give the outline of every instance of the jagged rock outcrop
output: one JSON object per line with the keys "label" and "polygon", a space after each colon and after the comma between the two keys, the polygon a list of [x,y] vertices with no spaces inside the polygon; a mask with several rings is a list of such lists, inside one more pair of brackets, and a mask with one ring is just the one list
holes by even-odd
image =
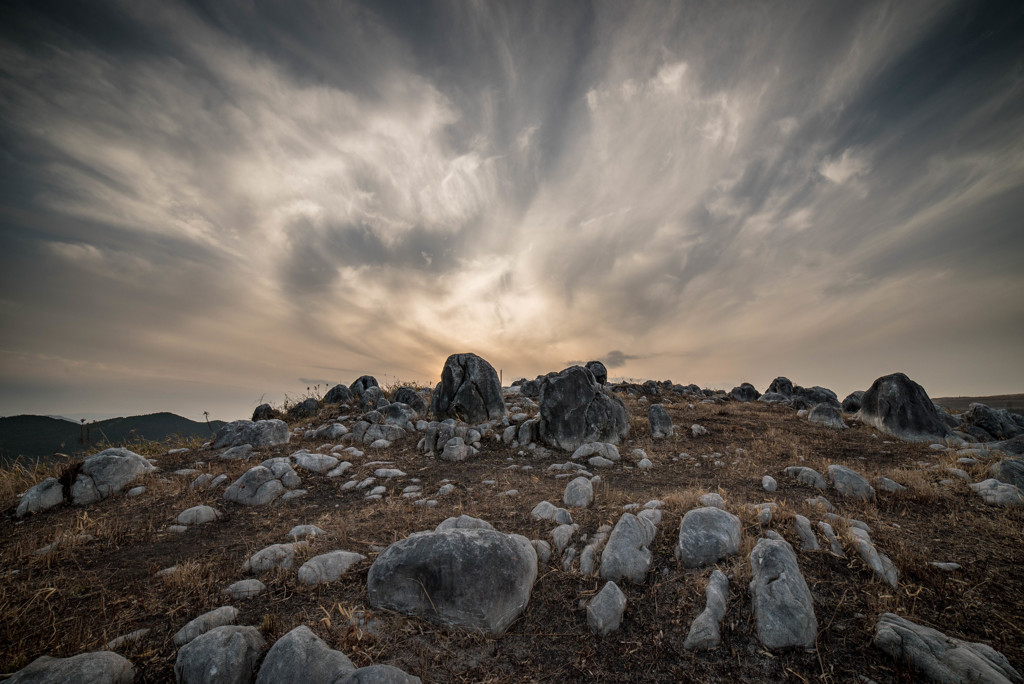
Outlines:
{"label": "jagged rock outcrop", "polygon": [[519,535],[507,535],[492,529],[458,527],[417,534],[392,544],[379,555],[369,570],[367,582],[370,601],[373,606],[420,617],[439,624],[479,631],[489,635],[501,634],[527,605],[537,573],[537,554],[530,541]]}
{"label": "jagged rock outcrop", "polygon": [[910,441],[929,441],[942,440],[950,434],[950,430],[942,420],[925,389],[901,372],[877,378],[862,397],[860,411],[856,414],[859,419],[888,434]]}
{"label": "jagged rock outcrop", "polygon": [[539,429],[540,439],[548,445],[568,451],[573,451],[583,444],[589,442],[619,443],[629,434],[629,415],[621,399],[605,392],[590,371],[580,366],[573,366],[558,373],[546,376],[541,384],[539,407],[540,418]]}
{"label": "jagged rock outcrop", "polygon": [[883,613],[879,618],[873,643],[878,648],[898,660],[908,662],[932,681],[939,682],[1002,684],[1014,684],[1024,681],[1021,675],[1002,654],[986,644],[966,641],[950,637],[935,629],[919,625],[892,613]]}
{"label": "jagged rock outcrop", "polygon": [[595,361],[590,361],[585,364],[585,368],[592,373],[596,381],[601,385],[605,385],[607,382],[607,370],[604,364],[600,361],[594,360]]}
{"label": "jagged rock outcrop", "polygon": [[254,447],[273,446],[288,443],[291,435],[286,423],[277,419],[253,421],[240,420],[229,423],[221,427],[213,440],[212,448],[217,449],[248,444]]}
{"label": "jagged rock outcrop", "polygon": [[964,422],[969,425],[985,431],[992,439],[986,441],[1011,439],[1024,433],[1024,418],[1017,414],[1012,413],[1004,409],[994,409],[982,403],[971,403],[969,408],[962,416]]}
{"label": "jagged rock outcrop", "polygon": [[507,412],[498,375],[492,365],[474,353],[464,353],[449,356],[445,363],[441,376],[441,381],[434,390],[431,403],[431,410],[438,420],[453,418],[473,424],[506,417]]}

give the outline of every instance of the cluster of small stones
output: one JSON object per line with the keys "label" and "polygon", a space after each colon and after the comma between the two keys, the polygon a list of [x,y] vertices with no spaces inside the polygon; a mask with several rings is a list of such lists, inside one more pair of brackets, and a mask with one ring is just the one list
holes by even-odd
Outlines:
{"label": "cluster of small stones", "polygon": [[[464,516],[445,520],[432,531],[417,532],[383,550],[367,571],[367,585],[372,606],[417,616],[447,627],[500,635],[526,607],[540,566],[552,565],[602,580],[601,588],[585,603],[587,625],[601,638],[618,631],[629,604],[622,587],[645,582],[653,560],[652,546],[663,520],[662,501],[629,504],[615,523],[587,532],[573,521],[572,511],[593,505],[602,469],[652,470],[657,464],[640,448],[620,454],[621,427],[605,432],[609,441],[584,440],[562,463],[557,453],[574,441],[561,425],[555,435],[538,399],[545,389],[575,376],[618,426],[616,390],[643,399],[654,440],[667,439],[679,433],[659,399],[672,394],[693,402],[758,401],[789,406],[827,429],[844,429],[851,413],[890,434],[915,440],[933,430],[943,438],[932,447],[971,465],[1001,453],[1024,433],[1021,417],[975,405],[966,416],[953,416],[919,400],[918,386],[899,374],[880,379],[868,390],[842,400],[824,387],[800,388],[778,377],[763,395],[746,382],[728,393],[666,383],[605,387],[607,372],[595,361],[579,374],[551,374],[501,390],[494,369],[479,357],[464,353],[450,358],[433,396],[403,387],[390,402],[370,375],[332,389],[323,400],[357,412],[294,432],[266,406],[259,407],[251,420],[226,425],[213,440],[214,462],[253,458],[261,447],[307,442],[288,456],[265,459],[229,484],[227,475],[185,470],[171,474],[191,478],[191,487],[219,491],[226,504],[261,506],[302,496],[302,477],[347,478],[339,490],[360,492],[370,502],[395,493],[416,505],[433,506],[460,486],[447,480],[433,495],[392,463],[373,459],[372,452],[415,437],[417,449],[427,456],[454,463],[474,458],[490,442],[499,442],[533,458],[554,458],[546,472],[565,481],[562,506],[544,500],[533,505],[531,518],[551,524],[547,538],[532,540],[498,531],[486,521]],[[235,681],[273,682],[282,680],[416,682],[420,679],[384,664],[358,669],[304,626],[290,631],[268,650],[259,629],[237,625],[238,609],[228,604],[188,620],[172,638],[179,650],[174,669],[178,682],[208,681],[216,674]],[[879,580],[897,588],[900,571],[873,542],[869,525],[843,515],[822,493],[833,492],[841,499],[866,501],[903,491],[903,485],[883,477],[873,484],[853,469],[833,463],[825,475],[800,464],[760,480],[766,495],[788,485],[811,490],[807,502],[819,520],[795,514],[792,528],[800,553],[844,553],[854,549]],[[818,629],[813,600],[801,571],[797,549],[770,527],[777,504],[769,501],[746,508],[764,528],[749,557],[752,580],[747,588],[759,641],[767,649],[813,648]],[[906,660],[937,681],[955,680],[966,672],[984,674],[984,681],[1022,681],[1007,660],[987,646],[961,641],[891,614],[880,617],[874,642],[879,649]],[[338,548],[312,557],[295,569],[311,538],[326,534],[315,525],[297,525],[283,541],[253,553],[239,569],[243,577],[221,590],[226,601],[241,602],[267,590],[258,577],[272,570],[295,572],[299,583],[315,585],[333,582],[364,565],[364,555]],[[674,557],[686,568],[707,568],[742,551],[742,524],[720,493],[708,493],[680,519]],[[119,492],[156,469],[155,464],[127,450],[111,450],[89,457],[72,489],[72,503],[85,505]],[[134,665],[109,650],[61,659],[42,656],[7,681],[78,680],[133,681]],[[715,568],[705,586],[705,608],[692,622],[683,646],[687,651],[719,648],[731,584],[728,575]],[[970,485],[986,502],[999,505],[1024,505],[1024,460],[1004,459],[993,462],[989,479]],[[64,487],[51,478],[26,491],[16,511],[19,517],[65,504]],[[883,392],[909,397],[912,421],[895,426],[869,409]],[[183,533],[193,527],[217,524],[223,513],[208,505],[179,512],[167,531]],[[307,400],[289,412],[290,419],[315,416],[320,402]],[[110,642],[108,650],[145,637],[142,629]],[[714,453],[699,457],[713,467],[723,467],[727,455]],[[686,429],[695,439],[709,434],[707,428],[695,423]],[[425,577],[435,581],[428,602],[422,596]],[[955,572],[957,563],[934,561],[936,567]],[[589,433],[602,428],[587,423],[580,428]],[[969,477],[955,468],[952,477]],[[126,490],[132,497],[145,487]]]}

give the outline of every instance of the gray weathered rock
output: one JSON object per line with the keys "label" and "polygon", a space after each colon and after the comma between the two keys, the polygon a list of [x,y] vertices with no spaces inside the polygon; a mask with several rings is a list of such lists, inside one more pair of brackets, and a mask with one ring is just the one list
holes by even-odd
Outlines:
{"label": "gray weathered rock", "polygon": [[243,420],[235,421],[222,426],[213,440],[212,448],[217,449],[248,444],[254,447],[273,446],[288,443],[291,435],[286,423],[277,419],[254,421]]}
{"label": "gray weathered rock", "polygon": [[735,400],[743,402],[750,402],[755,401],[760,398],[761,394],[751,383],[742,383],[739,386],[735,387],[730,391],[729,395]]}
{"label": "gray weathered rock", "polygon": [[257,628],[245,626],[220,626],[197,637],[179,649],[174,667],[175,676],[178,684],[247,684],[252,681],[255,668],[265,644],[264,640]]}
{"label": "gray weathered rock", "polygon": [[818,404],[813,407],[808,415],[808,422],[819,424],[835,429],[844,429],[848,427],[843,420],[840,411],[836,408],[827,404]]}
{"label": "gray weathered rock", "polygon": [[699,437],[708,435],[708,430],[703,426],[699,424],[693,424],[691,427],[691,432],[694,437]]}
{"label": "gray weathered rock", "polygon": [[866,478],[848,467],[833,464],[828,466],[828,472],[834,486],[841,494],[867,501],[874,500],[876,495],[875,491]]}
{"label": "gray weathered rock", "polygon": [[103,684],[128,684],[134,681],[135,674],[134,665],[128,660],[116,653],[109,651],[98,651],[79,654],[66,658],[58,658],[42,655],[4,681],[8,684],[59,684],[74,683]]}
{"label": "gray weathered rock", "polygon": [[309,537],[314,537],[326,534],[324,530],[315,525],[304,524],[295,526],[288,532],[288,537],[297,540]]}
{"label": "gray weathered rock", "polygon": [[349,387],[350,392],[356,397],[360,397],[370,388],[379,388],[379,384],[375,377],[368,375],[363,375],[356,379]]}
{"label": "gray weathered rock", "polygon": [[841,544],[836,536],[832,527],[828,522],[820,521],[817,525],[829,542],[832,553],[838,556],[845,557]]}
{"label": "gray weathered rock", "polygon": [[572,524],[572,519],[571,515],[567,509],[557,507],[547,501],[542,501],[535,506],[531,513],[531,517],[538,520],[551,520],[561,524]]}
{"label": "gray weathered rock", "polygon": [[892,613],[883,613],[879,618],[873,643],[877,647],[899,661],[906,661],[935,682],[963,683],[1012,684],[1024,681],[1021,675],[1002,654],[986,644],[966,641],[950,637],[935,629],[919,625]]}
{"label": "gray weathered rock", "polygon": [[688,568],[696,568],[712,564],[725,557],[739,552],[741,541],[742,525],[739,518],[717,507],[705,507],[688,511],[681,520],[678,541],[674,551],[676,557]]}
{"label": "gray weathered rock", "polygon": [[397,389],[393,396],[393,401],[404,405],[411,409],[416,418],[426,416],[428,410],[428,406],[424,398],[414,387],[404,386]]}
{"label": "gray weathered rock", "polygon": [[156,468],[147,460],[138,454],[123,448],[110,448],[85,458],[71,488],[71,500],[78,505],[86,505],[104,499],[121,490],[128,484],[148,473],[154,472]]}
{"label": "gray weathered rock", "polygon": [[901,372],[877,378],[861,399],[861,407],[856,416],[864,422],[888,434],[910,441],[941,441],[951,432],[939,415],[933,403],[923,388]]}
{"label": "gray weathered rock", "polygon": [[1000,481],[1017,487],[1019,490],[1024,491],[1024,460],[1016,459],[1004,459],[992,465],[989,472],[992,477]]}
{"label": "gray weathered rock", "polygon": [[768,475],[764,475],[762,478],[762,488],[767,492],[773,492],[777,490],[778,485],[776,480],[772,476]]}
{"label": "gray weathered rock", "polygon": [[885,492],[894,493],[905,491],[906,487],[886,477],[879,477],[877,481],[878,488]]}
{"label": "gray weathered rock", "polygon": [[265,403],[258,406],[254,411],[251,420],[254,422],[265,420],[277,419],[281,417],[281,413],[272,407],[270,404]]}
{"label": "gray weathered rock", "polygon": [[441,531],[416,534],[391,545],[379,555],[369,570],[367,582],[370,601],[373,606],[422,617],[436,623],[475,630],[491,635],[501,634],[527,605],[537,573],[537,555],[533,546],[525,537],[484,529],[446,529]]}
{"label": "gray weathered rock", "polygon": [[1013,485],[991,478],[978,483],[973,483],[968,486],[989,504],[1005,506],[1019,506],[1024,505],[1024,492]]}
{"label": "gray weathered rock", "polygon": [[563,503],[568,507],[580,507],[584,508],[590,505],[594,496],[593,487],[589,479],[581,476],[574,479],[567,484],[563,496]]}
{"label": "gray weathered rock", "polygon": [[41,512],[55,507],[63,503],[63,487],[56,478],[49,477],[27,490],[20,501],[16,510],[16,517],[20,518],[29,513]]}
{"label": "gray weathered rock", "polygon": [[227,488],[222,496],[226,500],[252,506],[266,504],[281,495],[285,488],[284,484],[276,477],[270,468],[260,465],[250,469]]}
{"label": "gray weathered rock", "polygon": [[604,364],[600,361],[590,361],[585,364],[585,368],[591,372],[597,382],[601,385],[605,385],[607,382],[607,370]]}
{"label": "gray weathered rock", "polygon": [[811,527],[809,519],[797,513],[794,517],[794,529],[801,541],[801,549],[807,551],[814,551],[819,549],[820,547]]}
{"label": "gray weathered rock", "polygon": [[339,462],[338,458],[326,454],[312,453],[302,450],[291,455],[296,467],[312,472],[322,474],[327,472],[334,468]]}
{"label": "gray weathered rock", "polygon": [[815,470],[809,467],[799,466],[790,466],[785,469],[785,474],[790,477],[793,477],[807,485],[823,490],[827,489],[827,483],[823,476]]}
{"label": "gray weathered rock", "polygon": [[183,646],[202,634],[221,626],[234,624],[238,616],[238,609],[231,606],[223,606],[197,617],[185,624],[173,637],[173,641],[176,646]]}
{"label": "gray weathered rock", "polygon": [[717,508],[724,509],[724,499],[717,493],[707,493],[700,496],[698,500],[703,506],[713,507]]}
{"label": "gray weathered rock", "polygon": [[214,521],[220,517],[220,513],[215,509],[206,505],[199,505],[187,509],[178,515],[175,519],[178,524],[185,525],[199,525]]}
{"label": "gray weathered rock", "polygon": [[716,569],[712,572],[705,590],[706,602],[705,610],[693,621],[684,643],[684,650],[706,650],[718,647],[721,641],[720,632],[720,625],[726,611],[729,582],[725,574]]}
{"label": "gray weathered rock", "polygon": [[617,447],[613,444],[598,442],[591,442],[582,445],[573,452],[571,459],[575,461],[584,458],[588,458],[594,456],[598,456],[613,462],[618,462],[621,457]]}
{"label": "gray weathered rock", "polygon": [[868,532],[860,528],[850,527],[848,538],[860,554],[862,559],[874,573],[878,577],[886,582],[894,589],[898,588],[899,571],[888,557],[878,551],[872,541]]}
{"label": "gray weathered rock", "polygon": [[221,452],[218,457],[224,460],[237,460],[247,458],[253,450],[253,446],[249,444],[240,445],[228,448]]}
{"label": "gray weathered rock", "polygon": [[347,404],[353,401],[353,396],[351,390],[343,384],[337,384],[326,393],[323,399],[324,404]]}
{"label": "gray weathered rock", "polygon": [[589,371],[580,366],[574,366],[545,377],[541,384],[539,407],[539,438],[550,446],[572,452],[586,442],[618,443],[629,434],[629,415],[621,399],[605,392]]}
{"label": "gray weathered rock", "polygon": [[601,557],[600,575],[603,580],[619,581],[624,578],[639,583],[643,581],[652,561],[652,553],[648,547],[654,540],[656,529],[652,522],[645,518],[639,518],[630,513],[625,513],[619,519],[612,531]]}
{"label": "gray weathered rock", "polygon": [[314,416],[319,410],[319,402],[317,399],[310,397],[296,404],[289,408],[287,414],[290,419],[294,420],[298,420]]}
{"label": "gray weathered rock", "polygon": [[315,585],[334,581],[356,564],[365,559],[363,555],[357,553],[340,550],[336,550],[310,558],[300,568],[298,574],[299,582],[309,585]]}
{"label": "gray weathered rock", "polygon": [[768,393],[776,393],[788,397],[793,397],[794,385],[789,379],[783,376],[779,376],[773,380],[766,391]]}
{"label": "gray weathered rock", "polygon": [[618,630],[621,623],[621,618],[627,603],[627,599],[624,594],[614,581],[608,581],[601,590],[590,601],[587,605],[586,612],[589,628],[597,635],[603,637]]}
{"label": "gray weathered rock", "polygon": [[814,612],[812,597],[798,565],[796,555],[791,546],[784,541],[760,539],[751,554],[750,561],[753,577],[750,588],[759,641],[768,649],[780,649],[792,647],[812,648],[817,634],[817,622]]}
{"label": "gray weathered rock", "polygon": [[507,412],[498,375],[492,365],[475,354],[465,353],[448,356],[442,371],[441,380],[433,393],[431,409],[438,419],[453,418],[473,424],[506,417]]}
{"label": "gray weathered rock", "polygon": [[862,398],[865,392],[860,390],[851,393],[844,399],[841,406],[843,411],[847,413],[855,413],[860,410]]}
{"label": "gray weathered rock", "polygon": [[260,581],[256,579],[246,579],[233,583],[221,591],[234,601],[238,601],[257,596],[266,590],[266,586]]}
{"label": "gray weathered rock", "polygon": [[267,653],[261,665],[255,684],[317,684],[321,682],[329,684],[351,673],[356,669],[348,657],[339,651],[332,649],[307,626],[301,624],[277,640]]}
{"label": "gray weathered rock", "polygon": [[1024,433],[1024,418],[1003,409],[994,409],[982,403],[972,403],[962,417],[966,424],[983,430],[995,440],[1008,440]]}
{"label": "gray weathered rock", "polygon": [[648,418],[653,439],[659,439],[671,437],[673,433],[673,426],[671,418],[662,404],[652,404],[648,410]]}
{"label": "gray weathered rock", "polygon": [[277,544],[271,545],[253,554],[243,565],[242,572],[264,573],[275,567],[288,569],[294,566],[295,551],[306,546],[306,542],[291,542],[293,543]]}

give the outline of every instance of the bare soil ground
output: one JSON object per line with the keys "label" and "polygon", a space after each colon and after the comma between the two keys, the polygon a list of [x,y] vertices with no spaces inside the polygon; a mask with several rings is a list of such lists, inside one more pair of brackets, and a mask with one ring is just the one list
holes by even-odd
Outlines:
{"label": "bare soil ground", "polygon": [[[881,683],[918,681],[919,675],[871,646],[878,614],[891,611],[959,638],[988,643],[1024,670],[1024,509],[988,507],[962,483],[938,484],[948,474],[922,465],[953,465],[954,457],[878,435],[866,425],[838,431],[806,423],[787,408],[757,404],[688,405],[678,400],[666,406],[681,434],[667,440],[652,441],[644,407],[627,398],[633,420],[630,444],[619,446],[628,467],[631,448],[643,448],[656,466],[649,472],[618,466],[603,471],[591,508],[572,511],[582,535],[617,521],[625,504],[663,499],[665,513],[654,544],[654,561],[644,584],[623,584],[628,601],[621,631],[601,639],[588,630],[583,604],[603,585],[600,579],[562,570],[556,559],[541,568],[528,608],[503,636],[494,639],[438,627],[419,619],[371,610],[365,575],[380,549],[414,531],[430,529],[449,516],[465,514],[486,519],[499,530],[547,540],[554,524],[532,520],[529,511],[544,498],[560,506],[565,482],[546,466],[568,460],[568,453],[537,459],[488,441],[477,458],[454,464],[417,453],[413,437],[355,462],[357,476],[373,474],[362,462],[389,460],[409,475],[387,483],[389,493],[379,502],[366,502],[363,491],[340,489],[345,481],[300,471],[308,496],[253,509],[221,500],[219,493],[191,490],[191,478],[168,475],[184,466],[235,477],[267,457],[293,453],[300,444],[262,450],[248,461],[218,461],[210,450],[168,457],[166,444],[145,447],[162,471],[144,479],[149,490],[137,499],[117,496],[85,508],[66,506],[18,522],[13,516],[17,495],[45,473],[8,473],[0,481],[0,671],[10,673],[43,654],[66,656],[102,648],[109,639],[147,626],[148,637],[120,651],[136,664],[139,682],[173,682],[174,633],[190,619],[228,602],[220,590],[245,576],[240,568],[249,555],[270,544],[284,542],[294,524],[317,524],[328,533],[312,541],[299,560],[334,549],[360,552],[369,558],[337,582],[310,588],[298,583],[295,570],[268,573],[266,594],[234,604],[241,610],[239,623],[260,627],[270,642],[303,623],[360,666],[388,662],[431,682],[683,681],[688,682],[852,682],[862,675]],[[777,501],[780,507],[770,526],[800,549],[791,521],[796,512],[820,521],[821,511],[804,503],[818,492],[783,475],[786,465],[808,465],[823,473],[831,462],[850,466],[872,479],[884,475],[909,486],[908,491],[866,503],[823,492],[843,514],[869,523],[878,550],[890,556],[902,573],[898,591],[878,581],[852,550],[843,559],[824,550],[797,554],[813,597],[820,631],[812,651],[767,652],[757,641],[747,586],[750,580],[749,553],[762,530],[744,504]],[[719,492],[744,523],[744,553],[719,564],[732,583],[721,648],[692,654],[681,648],[691,622],[704,609],[704,587],[711,569],[687,570],[672,557],[681,518],[705,492]],[[179,535],[165,531],[179,512],[204,502],[225,513],[221,519]],[[458,487],[435,508],[416,506],[398,493],[416,477],[429,498],[447,478]],[[50,555],[32,555],[39,547],[80,534],[93,535],[92,541],[68,541]],[[927,561],[956,561],[963,570],[947,574]],[[779,490],[769,495],[760,487],[765,473],[778,479]],[[987,464],[967,468],[975,482],[986,477]],[[695,422],[707,427],[709,435],[694,439],[688,429]],[[181,570],[165,579],[154,574],[174,564]],[[317,424],[338,413],[332,406],[310,423]],[[497,496],[510,488],[520,491],[517,497]],[[672,460],[683,451],[695,459]]]}

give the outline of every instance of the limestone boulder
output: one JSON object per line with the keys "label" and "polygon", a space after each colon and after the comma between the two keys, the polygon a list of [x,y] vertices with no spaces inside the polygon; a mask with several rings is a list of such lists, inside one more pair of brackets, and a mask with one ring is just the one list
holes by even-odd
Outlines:
{"label": "limestone boulder", "polygon": [[818,628],[811,595],[797,562],[796,554],[786,541],[762,538],[751,553],[750,560],[753,578],[749,586],[756,623],[758,638],[767,649],[781,649],[795,647],[810,648],[814,646]]}
{"label": "limestone boulder", "polygon": [[87,682],[91,684],[128,684],[134,681],[135,671],[132,662],[112,651],[96,651],[63,658],[41,656],[5,680],[7,684],[63,684],[71,682]]}
{"label": "limestone boulder", "polygon": [[507,535],[492,529],[470,529],[457,528],[416,534],[391,545],[377,557],[369,571],[367,582],[370,602],[375,607],[418,616],[438,624],[478,631],[488,635],[501,635],[527,606],[537,574],[537,554],[530,541],[519,535]]}
{"label": "limestone boulder", "polygon": [[25,492],[18,504],[15,517],[20,518],[30,513],[35,513],[45,511],[60,505],[64,501],[62,484],[55,478],[49,477]]}
{"label": "limestone boulder", "polygon": [[332,649],[307,626],[301,624],[277,640],[267,653],[261,665],[255,684],[316,684],[320,682],[331,683],[352,673],[356,668],[346,655],[338,651]]}
{"label": "limestone boulder", "polygon": [[873,643],[878,648],[898,660],[908,662],[933,682],[950,682],[998,684],[1012,684],[1024,682],[1021,675],[1002,654],[986,644],[965,641],[951,637],[935,629],[919,625],[892,613],[883,613],[879,618]]}
{"label": "limestone boulder", "polygon": [[860,420],[886,433],[908,441],[941,441],[950,435],[950,430],[942,419],[924,388],[901,372],[877,378],[861,399],[861,407],[857,415]]}
{"label": "limestone boulder", "polygon": [[681,521],[678,541],[674,555],[688,568],[702,567],[713,564],[729,555],[738,554],[742,538],[742,525],[739,518],[719,508],[709,506],[688,511]]}
{"label": "limestone boulder", "polygon": [[273,446],[288,443],[291,435],[286,423],[277,419],[251,421],[243,420],[235,421],[222,426],[218,431],[211,446],[215,449],[238,446],[248,444],[254,447]]}
{"label": "limestone boulder", "polygon": [[463,353],[449,356],[442,371],[441,380],[433,393],[431,408],[438,420],[452,418],[474,424],[505,417],[507,413],[498,374],[490,363],[475,354]]}
{"label": "limestone boulder", "polygon": [[607,382],[607,369],[601,361],[593,360],[595,361],[590,361],[585,364],[585,368],[592,373],[597,383],[604,386]]}
{"label": "limestone boulder", "polygon": [[128,484],[148,473],[154,472],[156,468],[146,459],[136,453],[124,448],[111,448],[89,456],[84,460],[71,488],[72,502],[78,505],[86,505],[104,499],[121,490]]}
{"label": "limestone boulder", "polygon": [[655,439],[661,439],[671,437],[673,433],[673,424],[671,418],[662,404],[652,404],[648,410],[648,416],[652,437]]}
{"label": "limestone boulder", "polygon": [[655,526],[647,517],[638,517],[626,512],[620,518],[613,529],[601,556],[600,575],[602,579],[618,582],[624,579],[639,583],[643,581],[651,565],[652,553],[648,547],[653,543],[656,532]]}
{"label": "limestone boulder", "polygon": [[588,442],[602,442],[616,444],[628,437],[630,423],[628,413],[621,399],[605,392],[590,371],[580,366],[574,366],[557,373],[546,376],[541,383],[539,405],[539,438],[550,446],[571,452]]}
{"label": "limestone boulder", "polygon": [[243,684],[251,681],[265,642],[257,628],[246,626],[220,626],[197,637],[179,649],[174,667],[175,677],[179,684]]}

